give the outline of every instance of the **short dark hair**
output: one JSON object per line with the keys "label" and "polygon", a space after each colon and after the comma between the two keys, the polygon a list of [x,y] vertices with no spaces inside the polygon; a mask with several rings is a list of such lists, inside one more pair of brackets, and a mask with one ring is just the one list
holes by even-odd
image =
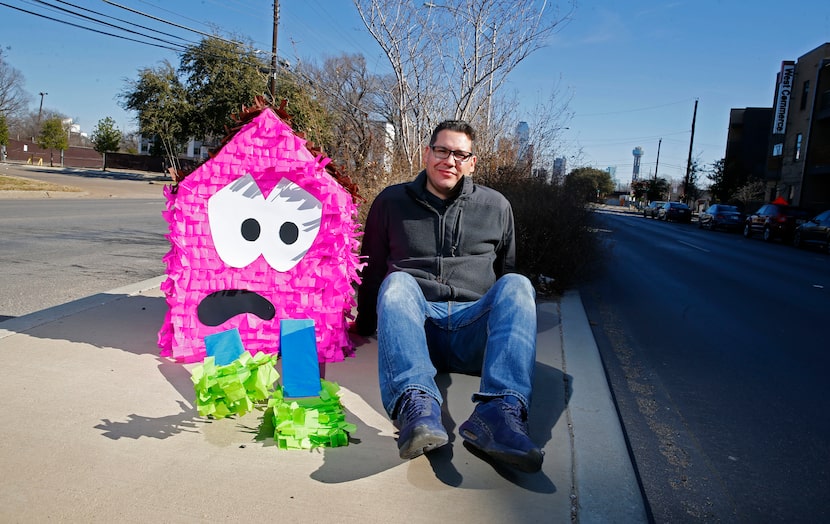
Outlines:
{"label": "short dark hair", "polygon": [[464,133],[469,138],[471,142],[475,142],[476,134],[475,130],[468,122],[461,120],[445,120],[437,125],[430,138],[430,146],[434,145],[440,131],[446,130]]}

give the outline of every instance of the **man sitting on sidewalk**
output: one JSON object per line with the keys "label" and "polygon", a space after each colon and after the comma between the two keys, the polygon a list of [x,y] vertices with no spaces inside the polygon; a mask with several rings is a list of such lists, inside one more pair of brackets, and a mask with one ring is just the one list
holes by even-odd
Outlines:
{"label": "man sitting on sidewalk", "polygon": [[536,350],[536,312],[534,288],[526,277],[514,273],[515,245],[514,222],[511,206],[500,193],[472,182],[477,157],[471,151],[476,132],[464,121],[445,121],[437,126],[422,154],[426,168],[412,182],[390,186],[380,193],[369,210],[361,252],[368,258],[358,293],[357,333],[368,336],[378,330],[380,396],[388,415],[399,422],[398,446],[401,458],[410,459],[446,444],[449,439],[441,420],[442,397],[435,382],[436,372],[457,372],[481,376],[480,389],[472,398],[477,403],[471,416],[458,430],[467,444],[501,462],[527,472],[540,470],[544,454],[528,437],[527,420]]}

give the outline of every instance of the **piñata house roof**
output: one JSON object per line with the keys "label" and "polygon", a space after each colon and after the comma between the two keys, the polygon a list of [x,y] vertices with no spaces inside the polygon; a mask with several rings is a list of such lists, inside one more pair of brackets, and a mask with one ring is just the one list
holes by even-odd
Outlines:
{"label": "pi\u00f1ata house roof", "polygon": [[[244,126],[267,108],[274,112],[286,125],[293,130],[292,123],[293,119],[285,109],[286,100],[282,101],[279,107],[270,106],[263,96],[256,96],[252,106],[243,106],[241,112],[230,115],[235,125],[231,128],[226,128],[227,132],[217,151],[210,154],[211,159],[227,144],[232,141],[234,137]],[[349,191],[355,201],[362,201],[357,185],[352,182],[349,176],[344,173],[341,168],[332,162],[328,162],[325,166],[326,171],[340,184]],[[323,152],[311,142],[307,140],[302,132],[293,131],[296,136],[305,141],[305,148],[315,157],[325,156]],[[186,172],[179,170],[171,170],[171,174],[176,184],[186,178],[192,171]]]}

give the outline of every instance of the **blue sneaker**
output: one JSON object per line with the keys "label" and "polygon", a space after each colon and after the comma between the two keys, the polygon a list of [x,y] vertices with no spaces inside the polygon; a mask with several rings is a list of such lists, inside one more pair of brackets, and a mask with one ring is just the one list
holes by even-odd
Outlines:
{"label": "blue sneaker", "polygon": [[460,426],[459,433],[466,442],[476,449],[505,464],[525,472],[536,472],[540,470],[543,462],[543,451],[534,444],[528,436],[527,417],[526,411],[517,397],[509,395],[479,403],[468,420]]}
{"label": "blue sneaker", "polygon": [[398,442],[399,454],[402,459],[411,459],[449,443],[448,435],[441,422],[441,411],[438,403],[431,395],[419,390],[409,390],[403,396],[400,401],[397,417],[400,427]]}

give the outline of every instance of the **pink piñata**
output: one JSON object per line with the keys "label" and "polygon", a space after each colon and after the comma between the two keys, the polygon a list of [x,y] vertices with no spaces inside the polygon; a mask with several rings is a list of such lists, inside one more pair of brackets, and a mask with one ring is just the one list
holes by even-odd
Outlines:
{"label": "pink pi\u00f1ata", "polygon": [[354,349],[346,332],[354,302],[353,286],[359,270],[357,208],[351,193],[324,169],[331,160],[310,152],[305,143],[269,106],[264,108],[237,131],[212,158],[166,192],[167,210],[163,213],[169,224],[171,249],[164,259],[168,277],[162,285],[169,309],[159,334],[161,354],[182,362],[201,361],[206,356],[205,336],[237,328],[245,349],[251,353],[278,353],[280,319],[314,319],[319,362],[338,362]]}

